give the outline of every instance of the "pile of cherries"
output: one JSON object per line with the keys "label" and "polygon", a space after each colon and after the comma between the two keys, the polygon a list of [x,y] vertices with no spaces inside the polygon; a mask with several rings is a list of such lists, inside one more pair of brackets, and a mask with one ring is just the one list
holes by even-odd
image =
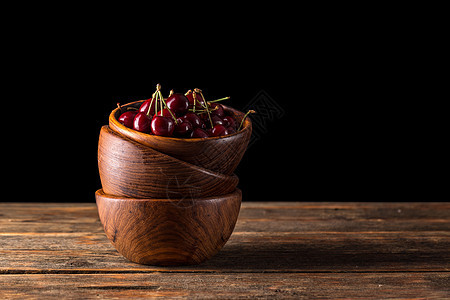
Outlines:
{"label": "pile of cherries", "polygon": [[138,110],[130,110],[125,112],[120,115],[119,120],[124,126],[144,133],[162,136],[184,138],[204,138],[222,136],[234,133],[240,130],[243,122],[238,126],[236,119],[225,110],[222,105],[216,102],[230,98],[228,97],[206,102],[201,90],[197,89],[188,91],[185,95],[171,92],[167,99],[163,98],[161,92],[161,85],[157,84],[157,89],[152,98],[144,101]]}

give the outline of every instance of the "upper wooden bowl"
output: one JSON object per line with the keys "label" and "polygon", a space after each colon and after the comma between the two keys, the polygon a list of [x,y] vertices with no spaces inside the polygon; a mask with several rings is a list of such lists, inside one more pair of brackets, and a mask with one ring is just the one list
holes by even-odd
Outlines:
{"label": "upper wooden bowl", "polygon": [[167,199],[140,199],[124,198],[108,195],[101,190],[96,191],[96,201],[100,218],[107,236],[112,243],[123,256],[136,263],[154,265],[187,265],[198,264],[210,258],[222,248],[230,236],[237,220],[241,203],[241,191],[237,189],[231,194],[200,199],[187,198],[179,200]]}
{"label": "upper wooden bowl", "polygon": [[177,199],[186,197],[199,198],[230,193],[235,190],[239,180],[236,175],[229,176],[196,166],[159,152],[149,147],[127,138],[110,129],[109,126],[102,126],[100,133],[98,151],[98,163],[100,178],[104,192],[111,195],[136,198],[164,198]]}
{"label": "upper wooden bowl", "polygon": [[[109,119],[109,124],[111,129],[139,143],[150,147],[158,151],[203,168],[216,172],[228,175],[232,175],[241,160],[247,148],[248,143],[250,139],[252,130],[252,124],[250,118],[246,118],[243,125],[243,129],[233,134],[219,137],[186,139],[151,135],[139,132],[126,127],[118,121],[121,111],[118,107],[111,112]],[[238,123],[240,123],[244,115],[243,113],[224,105],[224,109],[233,115]],[[130,106],[138,108],[144,100],[123,104],[122,109]]]}

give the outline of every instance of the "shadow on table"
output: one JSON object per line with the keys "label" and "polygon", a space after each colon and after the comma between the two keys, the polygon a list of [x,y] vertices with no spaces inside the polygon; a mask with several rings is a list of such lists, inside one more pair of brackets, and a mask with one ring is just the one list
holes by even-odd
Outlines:
{"label": "shadow on table", "polygon": [[318,239],[313,242],[301,240],[296,242],[276,243],[265,242],[252,244],[246,243],[242,244],[236,243],[228,244],[212,259],[198,266],[199,269],[216,269],[222,271],[243,271],[247,270],[262,271],[332,271],[395,270],[428,269],[432,268],[443,269],[450,267],[443,262],[450,261],[449,242],[429,243],[418,240],[386,239],[342,240],[336,241]]}

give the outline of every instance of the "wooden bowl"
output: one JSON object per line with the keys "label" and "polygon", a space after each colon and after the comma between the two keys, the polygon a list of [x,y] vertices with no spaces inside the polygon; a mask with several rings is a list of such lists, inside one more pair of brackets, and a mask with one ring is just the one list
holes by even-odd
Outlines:
{"label": "wooden bowl", "polygon": [[[121,111],[118,107],[112,111],[109,117],[109,124],[111,129],[130,139],[142,144],[150,147],[158,151],[203,168],[216,172],[228,175],[232,174],[240,162],[245,152],[252,133],[252,124],[250,118],[246,118],[243,125],[243,129],[233,134],[220,137],[183,139],[182,138],[164,137],[146,134],[130,129],[126,127],[118,121]],[[224,105],[224,109],[233,115],[238,123],[240,123],[244,115],[243,113]],[[144,100],[123,104],[122,109],[130,106],[138,108]]]}
{"label": "wooden bowl", "polygon": [[234,192],[226,195],[198,199],[186,198],[181,200],[165,199],[142,199],[124,198],[108,195],[101,190],[96,191],[96,201],[100,218],[107,236],[119,253],[131,261],[142,264],[170,266],[168,265],[187,265],[198,264],[215,255],[225,244],[233,231],[239,213],[242,194],[237,188]]}
{"label": "wooden bowl", "polygon": [[235,190],[239,180],[236,175],[229,176],[196,166],[159,152],[149,147],[127,138],[113,131],[107,126],[102,126],[100,133],[98,151],[98,164],[101,182],[105,193],[122,197],[141,198],[166,198],[175,199],[187,197],[192,198],[200,198],[231,193]]}

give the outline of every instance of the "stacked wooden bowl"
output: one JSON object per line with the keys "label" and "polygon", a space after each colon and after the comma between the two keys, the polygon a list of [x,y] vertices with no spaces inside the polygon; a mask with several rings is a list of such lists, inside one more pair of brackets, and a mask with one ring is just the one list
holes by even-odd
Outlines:
{"label": "stacked wooden bowl", "polygon": [[[119,252],[131,261],[143,264],[160,265],[181,265],[198,264],[216,254],[224,245],[232,233],[239,213],[242,195],[237,186],[239,180],[234,172],[245,152],[251,135],[252,125],[248,117],[244,122],[243,127],[239,132],[221,137],[184,139],[158,136],[146,134],[127,128],[118,121],[121,112],[130,106],[138,109],[142,101],[136,101],[113,110],[109,118],[109,126],[101,127],[98,149],[98,164],[102,188],[95,193],[100,218],[107,236]],[[239,123],[244,116],[241,112],[225,106],[225,110],[232,114]]]}

